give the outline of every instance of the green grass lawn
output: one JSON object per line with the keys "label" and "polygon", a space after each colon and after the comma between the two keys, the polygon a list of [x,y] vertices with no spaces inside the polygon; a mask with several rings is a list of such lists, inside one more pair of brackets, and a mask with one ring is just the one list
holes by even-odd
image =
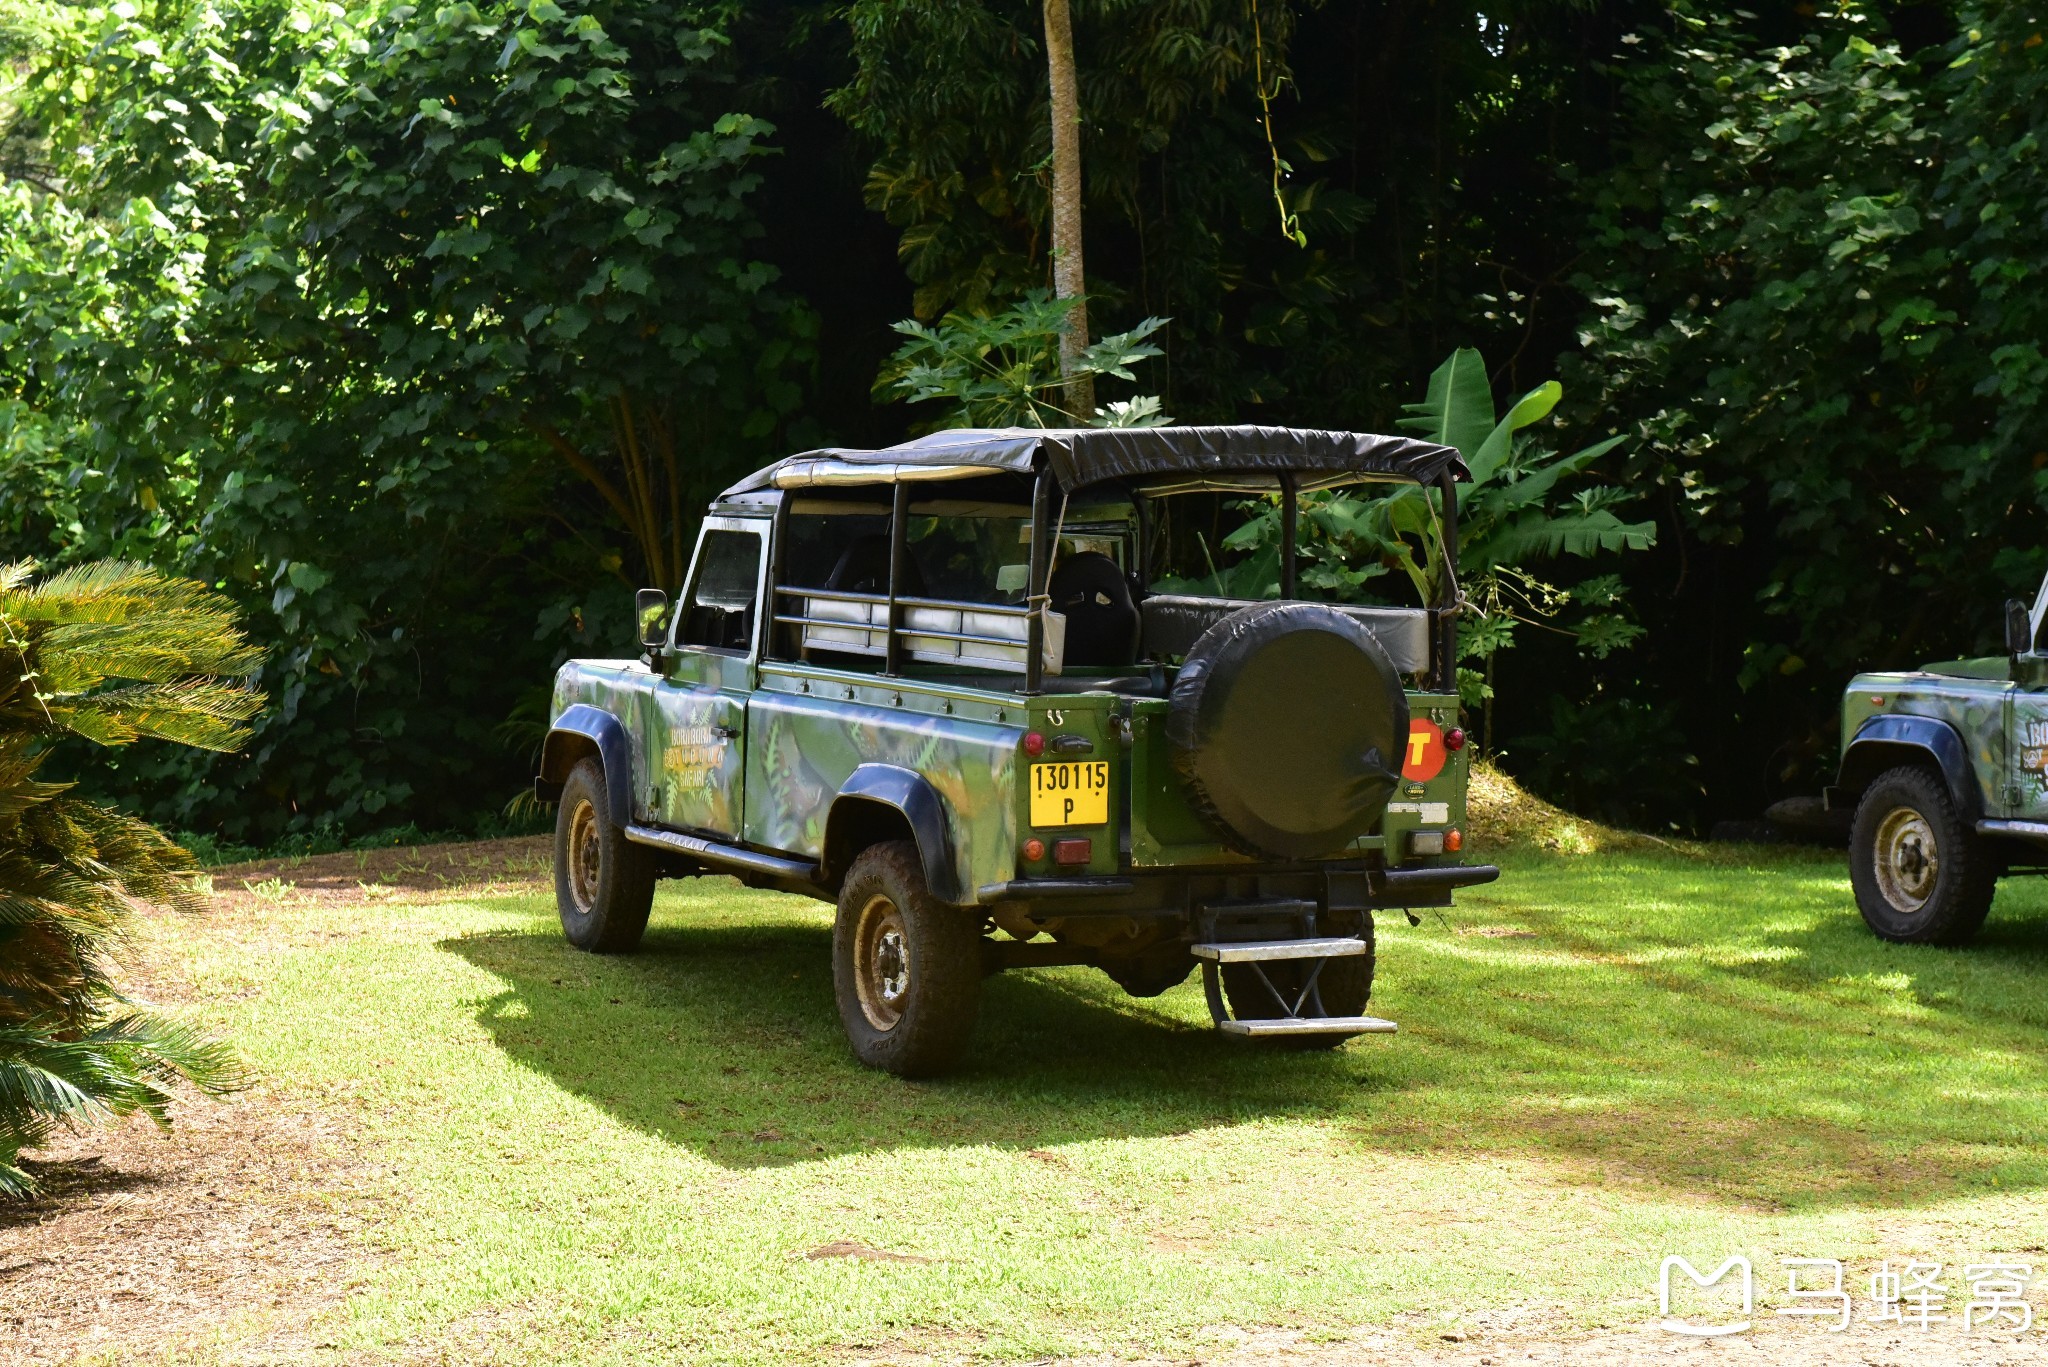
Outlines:
{"label": "green grass lawn", "polygon": [[[2039,1081],[2048,1033],[2048,888],[2010,885],[1978,944],[1961,951],[1883,945],[1856,918],[1838,856],[1760,852],[1509,858],[1502,880],[1415,926],[1383,916],[1376,1010],[1402,1029],[1328,1054],[1274,1053],[1209,1031],[1197,981],[1145,1002],[1084,969],[1025,971],[990,981],[967,1069],[942,1082],[908,1083],[857,1068],[842,1044],[830,991],[828,907],[710,880],[663,885],[644,951],[623,959],[586,957],[560,941],[549,894],[453,895],[273,909],[274,936],[223,936],[203,922],[163,925],[161,946],[214,1004],[205,1013],[276,1086],[351,1116],[389,1183],[375,1237],[386,1248],[332,1330],[342,1350],[432,1346],[465,1359],[788,1362],[864,1348],[1013,1359],[1069,1352],[1198,1349],[1226,1326],[1440,1328],[1444,1317],[1517,1307],[1548,1328],[1639,1323],[1653,1314],[1660,1258],[1749,1252],[1767,1289],[1779,1258],[2038,1253],[2048,1134]],[[929,1261],[803,1258],[837,1240]]]}

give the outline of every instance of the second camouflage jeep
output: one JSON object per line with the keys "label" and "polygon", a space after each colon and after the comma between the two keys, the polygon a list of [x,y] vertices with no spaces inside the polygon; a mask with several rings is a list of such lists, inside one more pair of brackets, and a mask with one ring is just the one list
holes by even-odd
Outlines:
{"label": "second camouflage jeep", "polygon": [[2048,872],[2048,579],[2044,579],[2031,606],[2015,598],[2004,605],[2006,655],[1925,664],[1916,670],[1859,673],[1844,690],[1841,725],[1842,757],[1837,782],[1823,794],[1828,809],[1851,814],[1849,861],[1852,887],[1860,911],[1873,933],[1892,941],[1955,944],[1975,936],[1989,912],[1998,879],[2008,874]]}
{"label": "second camouflage jeep", "polygon": [[[883,451],[823,450],[788,458],[739,482],[711,505],[677,610],[656,590],[641,591],[642,660],[573,660],[560,669],[536,790],[559,804],[554,864],[560,917],[569,941],[592,951],[625,951],[642,938],[656,878],[711,873],[835,902],[834,985],[843,1026],[860,1060],[906,1076],[941,1071],[965,1048],[986,973],[1019,966],[1093,964],[1135,995],[1161,994],[1201,965],[1212,1018],[1226,1033],[1325,1044],[1395,1026],[1365,1014],[1374,972],[1374,910],[1449,905],[1452,890],[1498,876],[1461,860],[1467,767],[1456,694],[1456,451],[1403,437],[1248,427],[944,432]],[[1423,485],[1434,602],[1378,607],[1301,601],[1293,550],[1303,497],[1370,482]],[[1277,599],[1248,600],[1159,575],[1176,556],[1210,566],[1229,520],[1278,503]]]}

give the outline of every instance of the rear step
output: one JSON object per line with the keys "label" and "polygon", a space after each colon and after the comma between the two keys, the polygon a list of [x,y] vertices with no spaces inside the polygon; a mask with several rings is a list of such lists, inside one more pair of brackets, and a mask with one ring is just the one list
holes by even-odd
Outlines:
{"label": "rear step", "polygon": [[1372,1033],[1395,1033],[1399,1027],[1392,1021],[1368,1016],[1345,1017],[1289,1018],[1265,1020],[1225,1020],[1218,1023],[1218,1029],[1227,1034],[1250,1037],[1322,1034],[1354,1035]]}
{"label": "rear step", "polygon": [[1222,963],[1358,956],[1368,953],[1368,945],[1355,937],[1340,937],[1269,942],[1208,943],[1192,945],[1190,951],[1196,959]]}
{"label": "rear step", "polygon": [[[1368,1016],[1333,1016],[1324,1014],[1317,983],[1323,965],[1332,959],[1368,955],[1369,943],[1351,936],[1259,942],[1216,942],[1191,945],[1190,953],[1201,962],[1205,993],[1214,1023],[1224,1033],[1241,1037],[1324,1035],[1346,1036],[1373,1033],[1395,1033],[1396,1022]],[[1223,993],[1219,966],[1223,964],[1251,964],[1285,1015],[1262,1019],[1231,1019]],[[1313,960],[1317,963],[1298,992],[1284,992],[1267,977],[1261,963]]]}

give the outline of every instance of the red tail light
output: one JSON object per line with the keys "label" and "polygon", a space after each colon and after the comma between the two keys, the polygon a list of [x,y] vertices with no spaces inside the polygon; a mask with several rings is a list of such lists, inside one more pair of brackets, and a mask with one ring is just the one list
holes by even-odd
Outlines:
{"label": "red tail light", "polygon": [[1444,733],[1443,742],[1446,750],[1454,752],[1460,750],[1466,742],[1466,734],[1459,728],[1452,728]]}
{"label": "red tail light", "polygon": [[1054,859],[1057,864],[1065,866],[1086,865],[1092,861],[1092,841],[1085,838],[1070,838],[1056,841],[1053,846]]}
{"label": "red tail light", "polygon": [[1023,747],[1026,754],[1033,757],[1041,756],[1044,752],[1046,744],[1044,735],[1034,731],[1026,734],[1023,740]]}

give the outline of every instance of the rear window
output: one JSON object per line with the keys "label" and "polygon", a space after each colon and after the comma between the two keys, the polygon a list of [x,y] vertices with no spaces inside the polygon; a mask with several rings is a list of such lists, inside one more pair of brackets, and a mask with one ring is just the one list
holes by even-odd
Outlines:
{"label": "rear window", "polygon": [[[1162,496],[1149,501],[1148,578],[1152,592],[1249,600],[1277,598],[1280,591],[1280,496],[1201,491]],[[1405,495],[1381,485],[1301,494],[1296,557],[1298,596],[1308,600],[1409,608],[1426,605],[1419,579],[1436,554],[1434,539],[1401,532],[1387,514],[1391,497],[1414,500],[1421,492],[1405,485]],[[1426,506],[1412,502],[1405,512],[1426,514]]]}

